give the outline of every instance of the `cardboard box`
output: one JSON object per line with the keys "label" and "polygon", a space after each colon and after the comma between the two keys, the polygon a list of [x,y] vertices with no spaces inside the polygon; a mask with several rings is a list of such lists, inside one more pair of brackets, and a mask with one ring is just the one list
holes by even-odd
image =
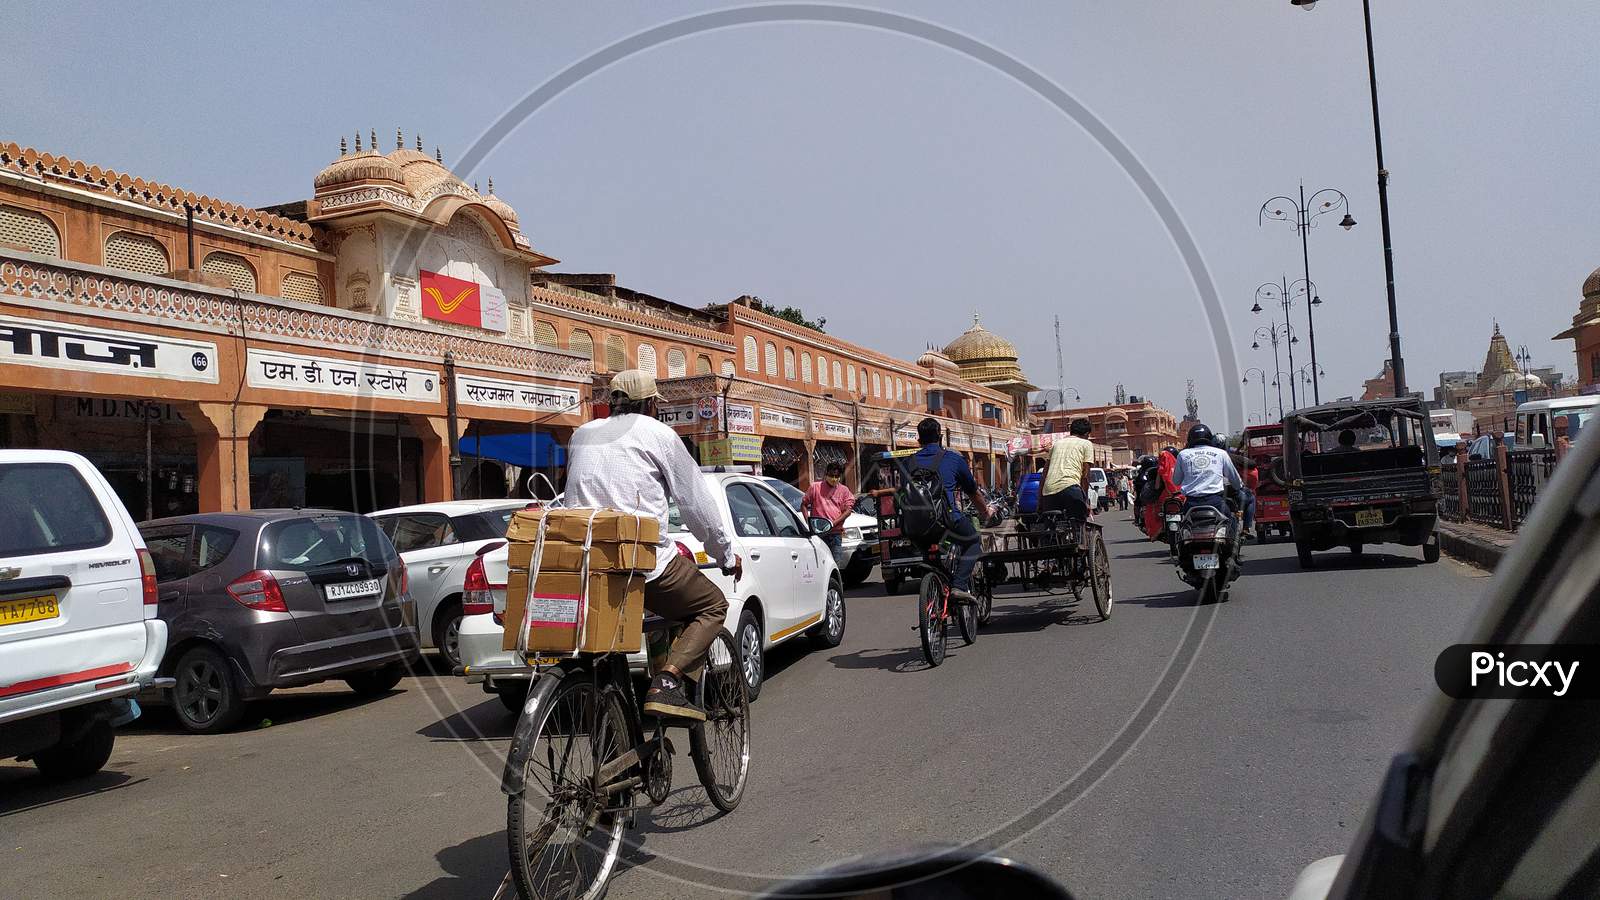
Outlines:
{"label": "cardboard box", "polygon": [[583,631],[585,639],[579,643],[582,596],[582,580],[579,574],[541,571],[536,589],[529,593],[529,572],[525,569],[511,569],[508,578],[502,649],[516,650],[524,611],[530,601],[535,612],[528,634],[527,649],[532,652],[584,653],[635,652],[641,648],[644,588],[646,584],[642,575],[614,574],[590,574],[588,584],[588,604]]}
{"label": "cardboard box", "polygon": [[582,544],[588,534],[592,515],[592,541],[613,543],[636,542],[655,545],[660,539],[660,522],[654,518],[637,516],[615,510],[565,509],[526,509],[515,512],[505,537],[511,542],[536,540],[541,520],[548,515],[550,521],[546,536],[547,543],[551,539]]}
{"label": "cardboard box", "polygon": [[[655,544],[596,542],[590,547],[590,572],[649,572],[654,570],[657,559]],[[547,538],[541,561],[541,572],[580,572],[583,554],[582,543],[554,542]],[[530,570],[535,543],[518,541],[509,545],[509,566],[514,569]]]}

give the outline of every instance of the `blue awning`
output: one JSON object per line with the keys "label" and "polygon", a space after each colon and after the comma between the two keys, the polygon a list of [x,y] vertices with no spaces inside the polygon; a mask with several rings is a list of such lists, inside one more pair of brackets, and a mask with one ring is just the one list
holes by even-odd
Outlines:
{"label": "blue awning", "polygon": [[489,435],[480,437],[464,437],[459,440],[459,452],[463,459],[478,457],[494,460],[526,468],[543,468],[564,466],[566,462],[566,450],[551,433],[544,432]]}

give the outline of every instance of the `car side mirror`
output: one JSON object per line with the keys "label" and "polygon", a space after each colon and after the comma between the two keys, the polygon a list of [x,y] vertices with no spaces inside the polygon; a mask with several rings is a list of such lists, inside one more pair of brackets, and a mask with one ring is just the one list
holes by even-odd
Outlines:
{"label": "car side mirror", "polygon": [[808,525],[812,534],[818,536],[826,535],[833,530],[833,524],[831,520],[824,517],[812,517],[808,519]]}

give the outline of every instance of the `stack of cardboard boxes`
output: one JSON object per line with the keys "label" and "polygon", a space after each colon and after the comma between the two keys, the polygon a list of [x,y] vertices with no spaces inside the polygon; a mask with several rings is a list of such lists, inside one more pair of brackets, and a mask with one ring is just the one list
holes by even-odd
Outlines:
{"label": "stack of cardboard boxes", "polygon": [[[506,534],[510,544],[503,650],[519,649],[522,628],[527,617],[526,650],[530,652],[591,653],[630,652],[640,650],[645,578],[655,567],[660,528],[658,520],[613,510],[575,509],[532,509],[516,512]],[[529,584],[541,526],[545,530],[536,583]],[[586,542],[588,566],[587,585],[583,574]]]}

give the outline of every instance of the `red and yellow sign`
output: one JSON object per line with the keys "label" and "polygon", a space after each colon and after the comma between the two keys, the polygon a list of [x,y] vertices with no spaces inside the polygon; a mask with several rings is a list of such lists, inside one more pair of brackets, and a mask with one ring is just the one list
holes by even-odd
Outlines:
{"label": "red and yellow sign", "polygon": [[484,327],[480,289],[478,284],[421,269],[420,280],[422,293],[421,304],[422,315],[426,318],[475,327]]}

